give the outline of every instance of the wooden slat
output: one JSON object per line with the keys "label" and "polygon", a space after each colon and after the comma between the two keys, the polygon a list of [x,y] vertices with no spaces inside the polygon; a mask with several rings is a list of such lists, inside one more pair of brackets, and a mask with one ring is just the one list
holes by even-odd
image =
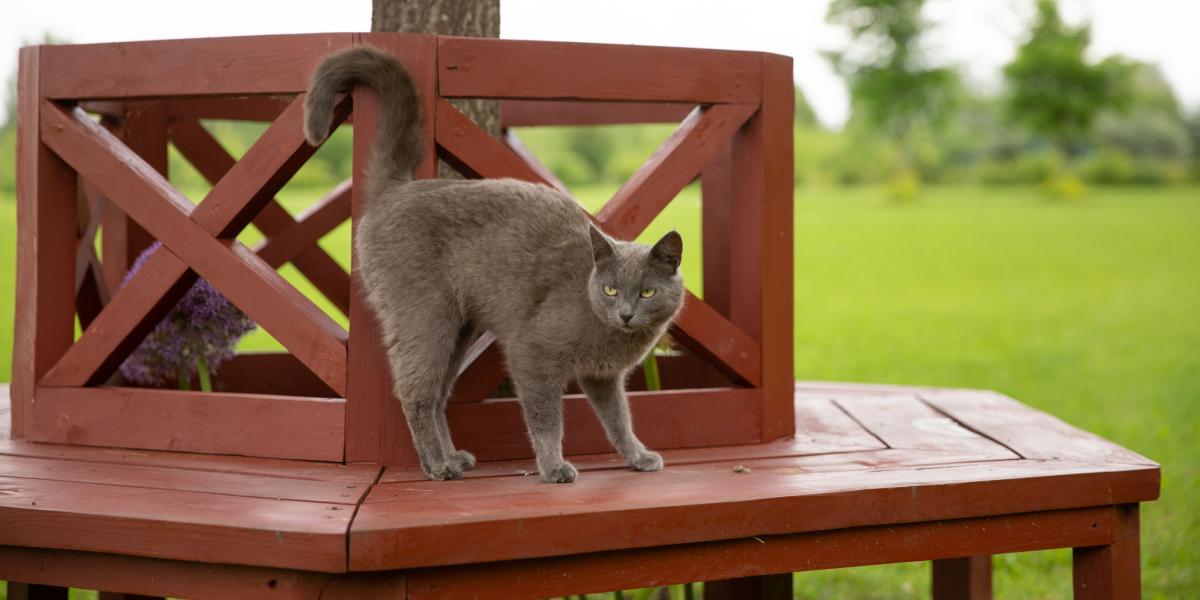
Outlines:
{"label": "wooden slat", "polygon": [[604,102],[527,100],[504,100],[501,104],[501,127],[564,126],[631,124],[677,123],[685,117],[695,108],[695,104],[685,103]]}
{"label": "wooden slat", "polygon": [[332,33],[172,40],[53,46],[42,47],[46,72],[52,74],[42,82],[43,95],[57,99],[89,99],[170,96],[273,94],[297,93],[306,89],[310,75],[323,57],[353,43],[353,33]]}
{"label": "wooden slat", "polygon": [[[168,118],[164,102],[136,100],[122,103],[123,112],[116,119],[102,118],[101,124],[158,173],[167,178],[169,169],[167,128]],[[155,241],[147,231],[123,212],[119,205],[108,201],[102,219],[103,229],[102,244],[103,262],[110,289],[119,287],[129,269],[141,253]]]}
{"label": "wooden slat", "polygon": [[687,291],[683,309],[674,321],[671,329],[672,337],[693,352],[706,358],[723,373],[735,381],[756,387],[761,381],[762,356],[758,343],[726,319],[702,300]]}
{"label": "wooden slat", "polygon": [[972,429],[1006,446],[1025,458],[1046,459],[1059,458],[1083,462],[1107,462],[1148,465],[1157,464],[1151,460],[1091,433],[1078,429],[1054,417],[995,392],[962,390],[921,392],[921,397],[938,409]]}
{"label": "wooden slat", "polygon": [[[171,98],[166,101],[169,115],[173,118],[190,119],[210,119],[260,121],[270,122],[276,120],[292,100],[290,96],[252,96],[230,97],[181,97]],[[84,107],[90,110],[90,106],[85,102]]]}
{"label": "wooden slat", "polygon": [[702,219],[702,241],[703,295],[706,302],[719,313],[728,317],[730,313],[731,257],[731,229],[735,214],[732,172],[732,144],[723,144],[701,171]]}
{"label": "wooden slat", "polygon": [[270,236],[255,248],[255,252],[270,265],[277,267],[299,256],[307,250],[316,247],[319,240],[351,217],[351,180],[347,179],[336,186],[299,216],[294,224]]}
{"label": "wooden slat", "polygon": [[341,399],[317,399],[245,394],[218,394],[172,390],[129,388],[63,388],[39,387],[31,438],[40,441],[86,445],[232,454],[315,460],[342,461],[344,433],[342,426],[345,404]]}
{"label": "wooden slat", "polygon": [[757,104],[761,92],[762,62],[758,53],[638,46],[502,40],[440,36],[438,40],[438,95],[446,97],[577,99],[688,102],[701,103],[740,102]]}
{"label": "wooden slat", "polygon": [[[234,165],[236,161],[205,128],[193,119],[179,119],[171,124],[172,140],[180,152],[210,183],[217,184]],[[320,247],[314,245],[288,258],[306,278],[342,312],[348,315],[349,307],[349,277],[337,262]],[[294,226],[297,221],[272,197],[263,206],[252,222],[267,237],[267,241]],[[274,268],[284,264],[264,258]]]}
{"label": "wooden slat", "polygon": [[[327,398],[336,397],[336,393],[291,354],[286,352],[242,352],[221,364],[219,370],[213,374],[212,381],[214,391],[228,391],[242,393]],[[199,382],[195,380],[193,389],[199,389]]]}
{"label": "wooden slat", "polygon": [[309,501],[354,506],[367,492],[371,482],[362,482],[353,484],[240,474],[170,468],[0,455],[0,473],[15,478],[102,484],[116,486],[163,490],[189,491],[234,496],[275,499]]}
{"label": "wooden slat", "polygon": [[439,157],[465,176],[471,178],[492,178],[507,177],[554,187],[552,183],[544,178],[509,148],[489,135],[447,101],[439,99],[436,104],[435,133]]}
{"label": "wooden slat", "polygon": [[353,512],[346,505],[316,502],[253,498],[213,494],[19,478],[0,476],[5,494],[0,495],[0,520],[7,525],[0,529],[0,544],[115,553],[193,561],[295,568],[336,573],[346,569],[345,534]]}
{"label": "wooden slat", "polygon": [[[758,433],[753,421],[756,414],[757,391],[750,389],[676,390],[657,392],[630,392],[629,400],[638,437],[649,447],[659,449],[744,444],[757,440]],[[475,403],[459,403],[450,405],[447,412],[451,430],[456,444],[471,451],[481,460],[498,460],[533,456],[518,399],[498,399]],[[565,417],[564,453],[569,455],[612,452],[612,447],[586,398],[580,395],[570,395],[563,398]]]}
{"label": "wooden slat", "polygon": [[507,376],[502,351],[492,332],[486,332],[475,341],[464,356],[463,365],[454,383],[450,399],[450,403],[466,403],[483,401],[500,385]]}
{"label": "wooden slat", "polygon": [[908,394],[879,395],[836,399],[837,403],[868,430],[892,448],[942,451],[989,455],[999,459],[1021,458],[1007,448],[964,427],[958,422],[934,410],[914,395]]}
{"label": "wooden slat", "polygon": [[19,51],[17,135],[17,205],[16,292],[14,328],[12,406],[12,434],[17,437],[25,435],[32,416],[32,404],[36,382],[67,352],[74,338],[74,291],[73,287],[76,195],[76,178],[68,166],[51,152],[40,139],[41,103],[42,47],[27,47]]}
{"label": "wooden slat", "polygon": [[[1141,501],[1157,495],[1157,470],[1148,467],[1012,460],[911,469],[863,470],[849,477],[843,472],[811,473],[785,466],[796,459],[780,459],[767,468],[750,462],[751,473],[735,473],[728,463],[670,467],[652,474],[622,470],[587,473],[571,486],[547,486],[530,477],[481,478],[448,485],[442,482],[410,482],[377,485],[359,510],[351,531],[351,569],[376,569],[503,560],[793,532],[818,531],[860,526],[928,521]],[[377,494],[392,494],[394,501],[373,503],[369,500]],[[452,541],[473,539],[468,547]]]}
{"label": "wooden slat", "polygon": [[194,472],[207,471],[253,475],[259,477],[278,477],[350,484],[369,484],[375,481],[380,469],[377,465],[359,464],[347,465],[280,459],[164,451],[150,451],[53,444],[10,440],[0,442],[0,455],[66,460],[74,462],[145,466],[185,470]]}
{"label": "wooden slat", "polygon": [[1063,547],[1085,540],[1109,540],[1113,532],[1111,509],[1099,508],[966,519],[950,521],[856,528],[830,532],[755,537],[725,541],[632,550],[416,570],[409,575],[408,597],[413,600],[489,597],[499,588],[519,597],[548,597],[675,584],[717,577],[739,577],[932,559],[982,551],[1017,552]]}
{"label": "wooden slat", "polygon": [[737,104],[695,109],[596,215],[606,233],[622,239],[634,239],[681,189],[695,178],[701,169],[730,138],[756,109],[754,105]]}
{"label": "wooden slat", "polygon": [[[366,302],[361,279],[356,277],[351,279],[350,317],[354,331],[349,348],[350,388],[347,395],[346,432],[346,461],[367,461],[392,463],[417,463],[399,402],[393,398],[389,372],[378,326]],[[414,172],[416,178],[434,178],[437,166],[433,126],[435,114],[436,87],[435,38],[430,36],[383,34],[359,34],[359,41],[390,52],[404,64],[412,77],[422,100],[422,123],[423,159]],[[353,90],[355,119],[352,200],[352,223],[356,228],[367,201],[366,192],[367,167],[378,121],[378,95],[360,85]]]}
{"label": "wooden slat", "polygon": [[[211,237],[211,233],[222,230],[224,223],[245,217],[244,206],[229,202],[224,211],[204,211],[206,202],[195,208],[199,216],[188,219],[191,203],[109,134],[77,110],[69,114],[47,102],[48,120],[43,125],[43,134],[55,151],[83,173],[103,192],[165,244],[166,249],[193,267],[236,305],[276,338],[338,393],[344,395],[346,372],[345,331],[248,249],[233,240],[222,242]],[[60,385],[80,385],[93,375],[88,373],[72,378],[47,380]]]}

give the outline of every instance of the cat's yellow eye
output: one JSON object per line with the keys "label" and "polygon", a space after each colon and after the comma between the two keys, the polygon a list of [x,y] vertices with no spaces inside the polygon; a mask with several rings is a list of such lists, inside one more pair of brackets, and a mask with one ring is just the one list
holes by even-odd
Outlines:
{"label": "cat's yellow eye", "polygon": [[616,288],[609,286],[603,286],[603,291],[606,296],[616,296],[618,292]]}
{"label": "cat's yellow eye", "polygon": [[650,298],[654,296],[657,291],[653,288],[643,289],[640,293],[641,298]]}

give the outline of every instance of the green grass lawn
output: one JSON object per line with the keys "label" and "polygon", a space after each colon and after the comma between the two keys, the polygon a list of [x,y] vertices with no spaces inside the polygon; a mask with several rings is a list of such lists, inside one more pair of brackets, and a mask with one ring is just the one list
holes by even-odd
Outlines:
{"label": "green grass lawn", "polygon": [[[802,378],[995,388],[1163,463],[1163,499],[1144,508],[1142,525],[1146,597],[1183,598],[1200,589],[1200,476],[1197,458],[1200,442],[1200,187],[1093,189],[1080,204],[1050,204],[1029,188],[945,188],[931,188],[915,205],[897,206],[883,202],[873,189],[798,189],[796,193],[795,374]],[[797,597],[918,598],[928,597],[928,565],[912,564],[797,575]],[[1000,598],[1070,598],[1070,552],[1054,551],[997,557],[995,589]],[[0,199],[0,381],[9,379],[13,300],[15,219],[11,196]],[[699,284],[699,201],[694,190],[687,190],[651,228],[646,237],[654,237],[673,226],[685,236],[684,273],[691,287]],[[341,257],[349,247],[345,228],[322,242]],[[604,201],[610,189],[578,190],[589,206]],[[242,345],[261,349],[274,344],[266,334],[254,334]],[[290,208],[300,208],[315,195],[300,193],[284,197]]]}

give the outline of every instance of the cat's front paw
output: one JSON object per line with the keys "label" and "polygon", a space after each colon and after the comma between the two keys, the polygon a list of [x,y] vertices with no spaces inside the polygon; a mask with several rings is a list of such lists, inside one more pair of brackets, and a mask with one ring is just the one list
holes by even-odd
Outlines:
{"label": "cat's front paw", "polygon": [[456,450],[450,457],[448,462],[453,465],[457,465],[461,473],[462,472],[472,470],[476,464],[476,460],[472,453],[464,450]]}
{"label": "cat's front paw", "polygon": [[664,464],[660,454],[649,450],[645,450],[632,458],[629,462],[634,469],[638,471],[658,471],[662,469]]}
{"label": "cat's front paw", "polygon": [[424,468],[426,475],[433,480],[456,480],[462,477],[463,470],[457,460],[450,460],[444,463],[434,465],[430,465]]}
{"label": "cat's front paw", "polygon": [[577,473],[576,469],[570,462],[564,462],[557,466],[541,472],[542,481],[548,483],[571,483],[575,480]]}

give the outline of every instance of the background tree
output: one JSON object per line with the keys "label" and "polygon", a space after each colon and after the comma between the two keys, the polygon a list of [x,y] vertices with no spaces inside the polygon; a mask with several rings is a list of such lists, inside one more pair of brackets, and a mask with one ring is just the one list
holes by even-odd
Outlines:
{"label": "background tree", "polygon": [[900,172],[909,172],[915,167],[916,155],[911,141],[916,128],[938,124],[951,109],[956,95],[958,78],[955,70],[932,64],[922,45],[922,38],[931,26],[921,15],[924,0],[833,0],[828,8],[827,21],[848,28],[851,40],[846,50],[825,53],[837,72],[846,80],[851,98],[852,120],[863,126],[876,128],[895,145]]}
{"label": "background tree", "polygon": [[1082,150],[1098,114],[1105,108],[1118,108],[1128,104],[1130,97],[1130,66],[1118,58],[1112,57],[1095,64],[1088,62],[1084,54],[1090,43],[1090,25],[1071,27],[1063,22],[1055,0],[1038,0],[1029,37],[1018,49],[1015,57],[1003,70],[1008,89],[1007,112],[1012,120],[1028,127],[1032,132],[1045,138],[1070,157]]}

